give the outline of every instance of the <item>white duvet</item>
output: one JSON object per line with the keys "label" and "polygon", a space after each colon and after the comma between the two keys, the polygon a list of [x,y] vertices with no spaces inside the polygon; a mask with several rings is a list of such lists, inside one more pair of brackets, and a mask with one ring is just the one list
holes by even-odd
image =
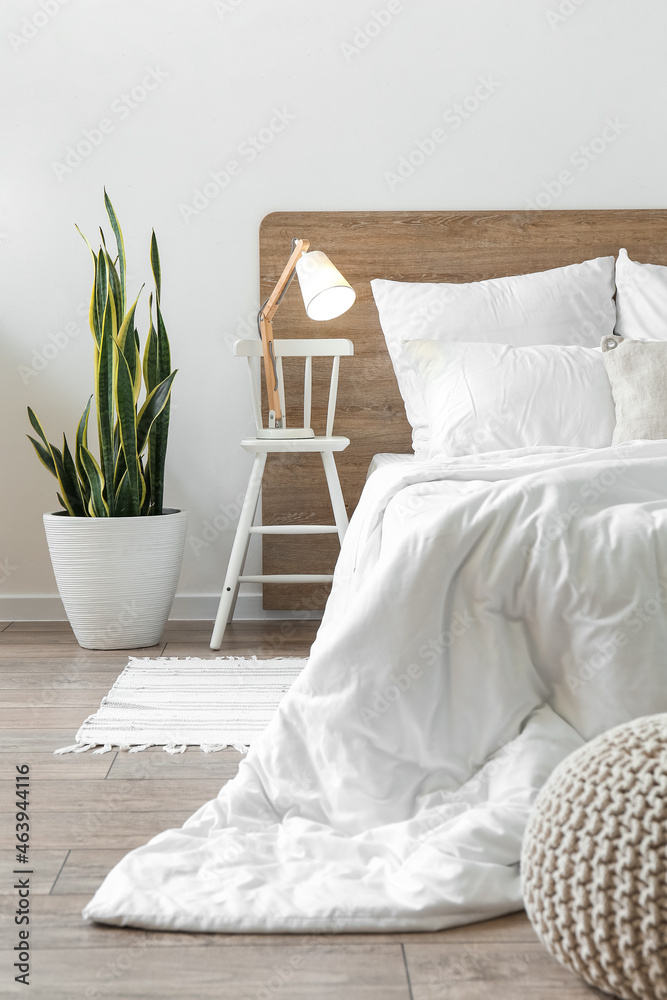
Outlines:
{"label": "white duvet", "polygon": [[238,776],[179,829],[166,831],[126,856],[112,871],[84,911],[84,917],[113,924],[189,931],[362,931],[439,929],[521,909],[519,862],[522,835],[535,794],[558,762],[588,739],[629,718],[667,710],[667,442],[646,442],[595,451],[539,449],[452,460],[445,465],[414,463],[378,470],[368,483],[345,540],[328,606],[307,668],[284,699],[271,725],[242,762]]}

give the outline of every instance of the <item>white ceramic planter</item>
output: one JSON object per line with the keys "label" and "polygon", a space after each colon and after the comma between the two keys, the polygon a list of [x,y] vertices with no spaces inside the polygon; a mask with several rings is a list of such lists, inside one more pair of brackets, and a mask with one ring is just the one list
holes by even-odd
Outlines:
{"label": "white ceramic planter", "polygon": [[57,512],[44,514],[44,524],[55,577],[68,618],[81,647],[93,649],[119,649],[149,646],[157,643],[164,629],[174,598],[182,561],[187,525],[187,513],[166,508],[163,516],[98,518],[74,517]]}

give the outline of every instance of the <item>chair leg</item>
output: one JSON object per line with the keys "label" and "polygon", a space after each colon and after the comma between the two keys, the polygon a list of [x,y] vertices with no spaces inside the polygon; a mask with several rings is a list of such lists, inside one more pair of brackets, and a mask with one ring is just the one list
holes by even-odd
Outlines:
{"label": "chair leg", "polygon": [[[238,598],[240,590],[240,586],[238,580],[234,589],[228,616],[228,621],[233,619]],[[240,572],[241,574],[246,560],[251,537],[250,532],[248,532],[241,559],[241,567]]]}
{"label": "chair leg", "polygon": [[323,463],[333,510],[334,517],[341,546],[348,526],[348,519],[342,492],[335,462],[332,452],[328,451],[322,451],[321,455]]}
{"label": "chair leg", "polygon": [[266,460],[266,453],[256,453],[235,536],[213,631],[210,647],[215,650],[220,648],[238,588],[238,578],[241,574],[247,551],[250,534],[249,530],[252,524],[257,506]]}

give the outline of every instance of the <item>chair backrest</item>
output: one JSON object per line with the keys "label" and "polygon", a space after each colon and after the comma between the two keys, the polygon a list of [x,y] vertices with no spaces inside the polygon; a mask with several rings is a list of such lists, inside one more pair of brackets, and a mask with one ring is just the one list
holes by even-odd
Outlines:
{"label": "chair backrest", "polygon": [[[287,417],[282,359],[286,357],[301,357],[305,359],[304,378],[303,428],[309,428],[311,419],[312,389],[312,357],[329,357],[333,359],[332,364],[325,433],[327,437],[332,437],[337,395],[340,357],[354,355],[354,347],[352,341],[340,338],[332,339],[282,339],[273,341],[278,379],[279,399],[286,427]],[[258,371],[263,355],[261,339],[236,341],[233,347],[234,356],[247,358],[249,371],[253,409],[257,430],[263,429]]]}

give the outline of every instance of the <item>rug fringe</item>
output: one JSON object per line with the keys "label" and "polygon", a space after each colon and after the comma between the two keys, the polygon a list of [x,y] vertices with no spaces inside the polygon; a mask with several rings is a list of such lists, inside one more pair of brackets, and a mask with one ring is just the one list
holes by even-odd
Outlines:
{"label": "rug fringe", "polygon": [[94,742],[89,744],[75,744],[55,750],[53,755],[61,755],[69,753],[82,753],[97,746]]}
{"label": "rug fringe", "polygon": [[236,662],[240,660],[254,665],[278,661],[290,664],[307,663],[309,658],[296,656],[270,657],[228,655],[226,656],[206,657],[205,659],[195,656],[182,656],[128,657],[128,666],[123,670],[127,670],[131,663],[152,664],[163,662],[190,662],[205,663]]}
{"label": "rug fringe", "polygon": [[[54,755],[62,755],[70,753],[82,753],[92,750],[93,754],[102,755],[116,749],[133,753],[141,752],[150,748],[162,746],[163,750],[171,755],[184,753],[190,744],[181,744],[169,743],[164,745],[160,744],[148,743],[136,746],[107,744],[101,745],[93,744],[75,744],[54,750]],[[229,747],[245,755],[250,748],[250,744],[224,742],[217,744],[199,744],[199,750],[206,754],[223,751]]]}

